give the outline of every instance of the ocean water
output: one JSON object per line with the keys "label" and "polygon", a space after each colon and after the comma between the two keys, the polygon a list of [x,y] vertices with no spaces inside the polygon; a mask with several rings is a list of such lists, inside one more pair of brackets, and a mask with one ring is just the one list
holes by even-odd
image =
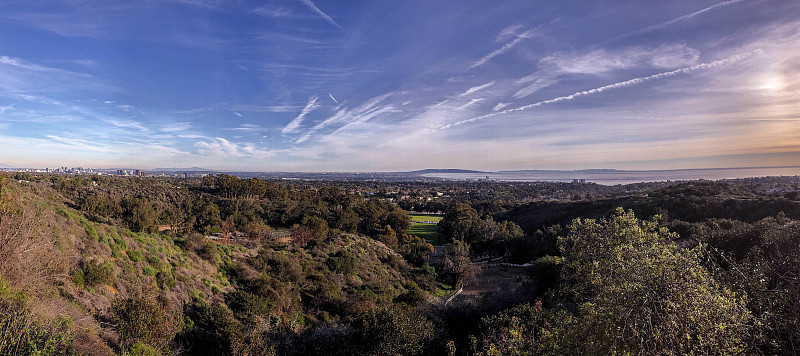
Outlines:
{"label": "ocean water", "polygon": [[459,180],[481,180],[487,178],[498,181],[537,181],[570,182],[574,179],[584,179],[588,182],[606,185],[614,185],[646,182],[692,180],[706,179],[711,180],[774,176],[800,176],[800,167],[748,167],[744,168],[687,169],[669,170],[632,171],[604,170],[562,171],[530,171],[508,172],[468,173],[435,173],[425,174],[425,176]]}

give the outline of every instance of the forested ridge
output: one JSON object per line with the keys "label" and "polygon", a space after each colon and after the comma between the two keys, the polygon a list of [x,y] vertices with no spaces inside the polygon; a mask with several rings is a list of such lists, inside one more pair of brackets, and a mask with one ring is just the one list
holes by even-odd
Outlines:
{"label": "forested ridge", "polygon": [[[96,176],[42,175],[0,176],[0,354],[183,355],[516,355],[553,354],[797,354],[800,350],[800,219],[797,176],[714,182],[674,182],[608,187],[592,184],[536,183],[265,181],[218,174],[195,180]],[[447,244],[437,249],[421,238],[407,234],[412,222],[408,210],[443,213],[437,229]],[[511,268],[516,276],[498,287],[485,287],[493,274]]]}

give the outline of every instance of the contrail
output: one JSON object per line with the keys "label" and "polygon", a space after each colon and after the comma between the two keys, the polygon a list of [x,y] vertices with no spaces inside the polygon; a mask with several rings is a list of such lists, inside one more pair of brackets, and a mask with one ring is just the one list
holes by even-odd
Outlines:
{"label": "contrail", "polygon": [[724,59],[708,63],[702,63],[694,66],[682,68],[668,72],[664,72],[645,77],[641,77],[619,82],[588,90],[577,92],[567,96],[558,97],[515,108],[476,117],[460,121],[440,127],[440,130],[449,128],[471,122],[514,112],[523,111],[544,105],[563,101],[572,100],[579,97],[594,94],[601,93],[607,90],[621,88],[639,84],[650,81],[674,76],[681,74],[686,74],[694,72],[713,68],[737,62],[763,52],[762,50],[758,49],[753,51],[737,54]]}
{"label": "contrail", "polygon": [[305,5],[310,9],[314,11],[322,17],[327,21],[342,31],[344,31],[344,29],[334,20],[317,7],[311,0],[298,0]]}
{"label": "contrail", "polygon": [[337,104],[339,104],[339,103],[334,97],[331,93],[328,93],[331,99]]}
{"label": "contrail", "polygon": [[305,116],[309,113],[315,109],[315,105],[318,99],[317,95],[310,97],[306,106],[304,107],[299,115],[283,128],[281,132],[284,134],[297,132],[297,131]]}
{"label": "contrail", "polygon": [[491,86],[495,84],[495,81],[493,81],[488,83],[470,88],[458,96],[461,97],[465,96],[484,89]]}
{"label": "contrail", "polygon": [[604,43],[617,40],[619,39],[637,35],[655,30],[660,29],[681,21],[689,19],[715,9],[735,4],[745,0],[727,0],[708,7],[686,15],[664,22],[626,33],[613,38],[604,42]]}
{"label": "contrail", "polygon": [[470,69],[477,67],[487,62],[494,57],[501,54],[505,53],[511,49],[524,39],[532,37],[538,29],[539,29],[544,25],[539,25],[535,27],[528,30],[523,33],[518,35],[511,41],[507,43],[500,48],[483,57],[471,65],[469,68]]}

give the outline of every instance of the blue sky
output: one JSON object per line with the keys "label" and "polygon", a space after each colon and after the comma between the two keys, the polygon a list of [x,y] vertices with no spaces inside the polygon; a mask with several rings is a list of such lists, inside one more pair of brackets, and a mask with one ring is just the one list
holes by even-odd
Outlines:
{"label": "blue sky", "polygon": [[250,1],[197,0],[125,1],[10,1],[0,2],[0,164],[28,167],[80,166],[102,168],[200,167],[249,171],[387,171],[429,168],[508,169],[659,169],[798,165],[800,152],[800,2],[779,0],[679,1],[336,1],[324,0]]}

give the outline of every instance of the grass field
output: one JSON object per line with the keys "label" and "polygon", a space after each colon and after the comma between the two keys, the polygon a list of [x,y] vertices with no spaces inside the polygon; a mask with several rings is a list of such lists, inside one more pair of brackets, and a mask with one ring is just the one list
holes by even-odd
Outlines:
{"label": "grass field", "polygon": [[443,217],[442,215],[430,214],[412,214],[411,217],[413,222],[414,221],[422,221],[437,222],[441,221]]}
{"label": "grass field", "polygon": [[[440,245],[442,241],[439,241],[439,235],[437,231],[437,225],[430,223],[421,223],[413,222],[406,234],[415,235],[424,239],[429,243],[436,245]],[[412,221],[429,222],[438,222],[442,219],[442,215],[411,215]]]}

